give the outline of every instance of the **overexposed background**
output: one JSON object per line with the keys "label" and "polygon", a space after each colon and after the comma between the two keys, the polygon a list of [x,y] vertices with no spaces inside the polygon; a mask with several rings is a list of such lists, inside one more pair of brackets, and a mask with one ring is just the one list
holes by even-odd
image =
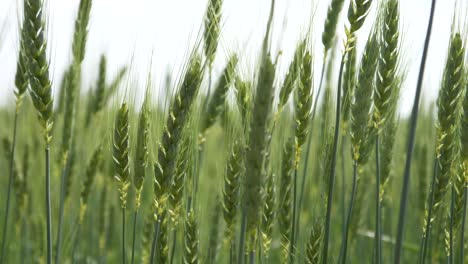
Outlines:
{"label": "overexposed background", "polygon": [[[133,89],[137,98],[141,98],[146,77],[150,71],[158,87],[162,87],[164,77],[168,71],[177,76],[191,48],[199,37],[208,0],[93,0],[86,53],[83,65],[83,90],[87,89],[95,83],[100,55],[107,54],[109,75],[113,76],[121,66],[132,64],[132,79],[142,80]],[[219,72],[231,52],[238,52],[241,56],[241,73],[251,76],[264,33],[270,6],[270,0],[224,0],[223,8],[221,40],[216,61],[215,72]],[[290,60],[298,39],[312,26],[317,83],[323,54],[321,35],[329,0],[276,0],[276,4],[273,28],[273,52],[282,51],[279,69],[281,79]],[[401,110],[406,115],[411,109],[428,17],[431,0],[401,0],[403,44],[403,65],[408,71],[402,92]],[[47,15],[49,42],[48,46],[55,92],[65,68],[71,62],[71,41],[79,0],[47,0]],[[18,26],[22,0],[0,0],[0,7],[0,105],[13,102],[13,92],[18,46]],[[465,17],[468,0],[458,0],[458,6],[455,10],[455,0],[438,1],[424,87],[425,101],[432,100],[436,97],[446,54],[448,40],[454,11]],[[366,36],[371,20],[366,22],[366,29],[360,32],[360,36]],[[342,38],[345,19],[342,19],[338,27]],[[360,47],[364,45],[365,38],[361,38]],[[374,2],[373,11],[378,6]],[[346,0],[345,9],[349,5]]]}

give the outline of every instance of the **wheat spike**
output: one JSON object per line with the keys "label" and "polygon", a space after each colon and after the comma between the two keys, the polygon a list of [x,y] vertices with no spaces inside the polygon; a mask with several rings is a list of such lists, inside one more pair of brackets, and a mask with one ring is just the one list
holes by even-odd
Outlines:
{"label": "wheat spike", "polygon": [[24,6],[24,12],[26,23],[24,39],[24,43],[27,53],[27,58],[30,87],[30,94],[34,105],[38,113],[39,119],[43,128],[44,137],[46,144],[50,144],[51,138],[53,106],[53,101],[51,87],[51,82],[49,78],[49,66],[46,53],[47,46],[45,25],[42,12],[43,10],[43,4],[41,0],[26,0]]}
{"label": "wheat spike", "polygon": [[465,47],[460,34],[454,33],[451,37],[447,59],[438,100],[438,106],[437,145],[436,153],[439,165],[439,173],[435,183],[434,198],[432,205],[434,211],[434,215],[436,215],[445,196],[449,183],[454,177],[458,170],[458,161],[460,149],[459,142],[459,135],[460,123],[463,86]]}
{"label": "wheat spike", "polygon": [[207,109],[207,113],[205,114],[205,118],[202,124],[201,133],[203,136],[209,128],[215,123],[216,119],[220,114],[224,105],[229,87],[232,83],[235,78],[235,73],[238,61],[238,56],[235,54],[230,57],[230,58],[219,79],[215,87],[214,93],[209,101]]}
{"label": "wheat spike", "polygon": [[313,82],[312,59],[311,54],[307,51],[304,55],[302,59],[300,74],[300,82],[297,89],[297,97],[295,107],[295,149],[296,153],[295,162],[295,167],[297,168],[301,154],[301,149],[307,138],[309,124],[313,98]]}
{"label": "wheat spike", "polygon": [[182,131],[187,122],[190,110],[199,89],[202,77],[202,68],[199,56],[195,56],[189,62],[189,66],[179,91],[175,96],[174,100],[169,110],[169,114],[158,149],[158,161],[154,164],[155,178],[155,191],[157,203],[163,203],[167,198],[165,193],[169,192],[172,180],[175,173],[177,152],[181,139]]}
{"label": "wheat spike", "polygon": [[84,214],[85,214],[91,189],[93,183],[99,168],[102,161],[102,153],[103,149],[102,146],[98,146],[94,152],[86,168],[85,177],[83,182],[83,186],[80,197],[80,207],[79,222],[82,223],[84,219]]}
{"label": "wheat spike", "polygon": [[378,47],[375,35],[374,33],[366,45],[360,64],[358,76],[358,80],[356,84],[354,99],[351,104],[350,121],[351,119],[350,133],[352,145],[352,159],[362,166],[367,162],[371,147],[371,140],[369,140],[369,135],[371,132],[370,126],[371,116],[372,100],[375,83],[376,70],[378,54]]}
{"label": "wheat spike", "polygon": [[150,121],[149,98],[147,96],[140,110],[138,122],[137,140],[135,153],[134,168],[134,183],[136,191],[135,203],[137,211],[141,204],[141,194],[143,186],[144,179],[146,175],[146,168],[148,164],[148,155],[149,157],[148,148],[149,141]]}
{"label": "wheat spike", "polygon": [[291,235],[292,211],[292,181],[294,165],[294,145],[291,139],[285,143],[282,155],[282,161],[281,176],[279,192],[278,219],[279,228],[281,236],[281,247],[283,248],[283,252],[282,256],[284,261],[286,261],[289,255],[289,240]]}
{"label": "wheat spike", "polygon": [[322,44],[324,45],[325,53],[326,55],[328,52],[332,47],[336,32],[336,30],[338,23],[339,17],[345,1],[343,0],[332,0],[328,8],[326,19],[324,26],[324,29],[322,35]]}
{"label": "wheat spike", "polygon": [[113,142],[113,157],[116,174],[115,178],[118,182],[119,186],[119,193],[121,202],[121,206],[124,210],[127,205],[127,201],[128,189],[130,185],[130,178],[129,155],[129,112],[128,105],[123,102],[117,114],[115,122]]}
{"label": "wheat spike", "polygon": [[242,155],[243,155],[242,144],[240,141],[236,141],[233,145],[226,167],[226,171],[224,179],[223,201],[223,209],[224,219],[226,226],[225,237],[227,241],[231,241],[234,235],[236,219],[238,211],[240,196],[240,185],[241,175],[243,174],[244,168],[243,160]]}
{"label": "wheat spike", "polygon": [[309,264],[318,264],[320,260],[320,250],[322,242],[323,234],[323,229],[322,225],[320,221],[315,221],[312,225],[312,227],[310,231],[309,239],[306,246],[306,263]]}
{"label": "wheat spike", "polygon": [[214,60],[219,40],[221,24],[221,12],[223,1],[221,0],[210,0],[206,11],[204,24],[205,26],[203,35],[204,43],[204,49],[205,55],[208,61],[209,67],[211,68]]}
{"label": "wheat spike", "polygon": [[199,251],[198,253],[199,248],[198,227],[196,217],[193,210],[187,213],[184,225],[184,260],[183,264],[194,264],[199,263]]}
{"label": "wheat spike", "polygon": [[280,90],[278,106],[278,112],[280,112],[286,104],[291,94],[296,86],[296,82],[298,79],[300,74],[302,61],[303,60],[306,48],[306,40],[304,39],[298,43],[292,60],[290,64],[284,80]]}

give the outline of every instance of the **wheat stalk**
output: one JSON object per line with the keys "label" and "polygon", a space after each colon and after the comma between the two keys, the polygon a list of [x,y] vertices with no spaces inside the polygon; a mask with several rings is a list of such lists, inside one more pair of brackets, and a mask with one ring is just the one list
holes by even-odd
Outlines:
{"label": "wheat stalk", "polygon": [[128,105],[123,102],[116,116],[115,123],[113,141],[113,157],[116,173],[115,178],[118,183],[118,189],[120,201],[120,205],[122,210],[122,259],[123,263],[126,263],[125,238],[125,220],[128,190],[130,186],[129,148],[129,112]]}
{"label": "wheat stalk", "polygon": [[458,169],[457,160],[459,157],[460,149],[457,139],[459,136],[462,97],[465,47],[460,34],[452,32],[449,46],[449,50],[446,62],[438,100],[438,113],[437,136],[436,154],[438,165],[438,173],[433,180],[432,198],[429,205],[429,211],[427,214],[425,227],[423,231],[423,246],[421,259],[423,264],[425,261],[427,242],[430,236],[431,224],[435,219],[439,212],[450,182],[454,176]]}
{"label": "wheat stalk", "polygon": [[394,263],[399,264],[401,256],[403,241],[403,235],[407,203],[408,199],[411,164],[415,141],[416,128],[419,110],[419,103],[421,95],[424,73],[432,29],[436,0],[432,0],[428,26],[426,34],[419,72],[418,80],[411,114],[410,127],[408,134],[406,158],[403,179],[403,184],[400,201],[399,213],[397,230],[396,243],[394,253]]}
{"label": "wheat stalk", "polygon": [[342,91],[342,79],[344,67],[348,54],[355,48],[356,42],[356,38],[355,34],[363,25],[372,4],[372,0],[351,0],[348,10],[348,17],[349,27],[345,27],[346,36],[346,40],[344,45],[345,49],[342,56],[340,66],[337,91],[335,126],[334,138],[329,181],[330,182],[329,186],[327,202],[327,211],[325,220],[324,235],[324,244],[322,256],[322,263],[325,264],[328,262],[328,252],[331,216],[332,204],[332,200],[336,175],[336,165],[338,145],[338,140],[340,132],[341,113],[342,103],[341,104]]}
{"label": "wheat stalk", "polygon": [[[382,263],[382,257],[381,238],[382,234],[381,219],[381,204],[384,186],[387,179],[384,179],[381,171],[380,146],[380,142],[381,138],[392,146],[393,144],[392,139],[385,138],[382,134],[382,130],[391,118],[394,118],[395,109],[398,101],[400,86],[400,77],[398,72],[399,52],[400,43],[399,32],[399,5],[398,0],[389,0],[382,6],[381,13],[381,29],[379,41],[380,48],[374,97],[373,120],[374,125],[377,132],[376,137],[376,183],[376,230],[375,245],[377,252],[376,257],[377,263]],[[394,129],[391,126],[387,129]],[[390,155],[390,153],[385,154]]]}
{"label": "wheat stalk", "polygon": [[45,191],[47,242],[47,263],[52,263],[52,229],[51,210],[50,187],[50,144],[52,136],[51,133],[52,127],[53,103],[51,87],[51,82],[49,78],[49,66],[46,53],[47,46],[45,25],[43,15],[43,2],[40,0],[26,0],[24,3],[24,17],[26,25],[24,29],[26,32],[24,36],[24,41],[27,52],[27,69],[29,76],[30,88],[29,92],[34,106],[36,109],[43,133],[45,145]]}
{"label": "wheat stalk", "polygon": [[20,49],[19,51],[15,79],[15,88],[14,92],[16,100],[15,105],[15,114],[13,128],[13,142],[10,149],[11,153],[9,168],[9,175],[8,186],[5,209],[6,208],[3,228],[2,245],[1,244],[0,262],[2,262],[4,257],[7,237],[7,230],[9,216],[10,200],[14,176],[14,163],[16,147],[17,128],[18,118],[19,113],[24,95],[29,85],[29,81],[27,69],[27,57],[24,40],[26,32],[25,28],[27,19],[24,19],[21,31]]}

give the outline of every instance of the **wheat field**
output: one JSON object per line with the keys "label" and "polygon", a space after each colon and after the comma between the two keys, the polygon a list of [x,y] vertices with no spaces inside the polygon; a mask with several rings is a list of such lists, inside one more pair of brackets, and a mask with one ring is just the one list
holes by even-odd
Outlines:
{"label": "wheat field", "polygon": [[[220,44],[224,21],[222,0],[207,0],[205,13],[200,25],[199,37],[184,59],[182,66],[164,80],[156,80],[149,71],[145,79],[137,79],[132,62],[116,71],[109,71],[107,54],[102,54],[91,89],[83,86],[88,36],[93,0],[80,0],[74,24],[69,64],[58,83],[53,82],[48,44],[47,5],[41,0],[21,0],[16,70],[13,83],[7,88],[16,100],[0,106],[0,136],[3,154],[0,158],[0,218],[1,234],[0,263],[239,263],[341,263],[468,263],[466,225],[468,186],[468,38],[466,11],[454,12],[436,100],[424,100],[424,74],[435,65],[426,64],[431,37],[436,0],[426,1],[431,7],[420,58],[416,88],[410,115],[401,115],[401,96],[408,73],[405,57],[405,31],[400,3],[404,0],[329,0],[325,21],[310,20],[321,28],[320,39],[316,41],[310,29],[301,36],[283,75],[277,59],[282,53],[272,48],[273,19],[276,14],[275,0],[271,3],[255,65],[244,65],[242,50],[222,54]],[[137,100],[136,90],[144,90],[144,100]],[[315,42],[320,43],[322,54],[316,55]],[[224,65],[217,65],[219,56],[226,56]]]}

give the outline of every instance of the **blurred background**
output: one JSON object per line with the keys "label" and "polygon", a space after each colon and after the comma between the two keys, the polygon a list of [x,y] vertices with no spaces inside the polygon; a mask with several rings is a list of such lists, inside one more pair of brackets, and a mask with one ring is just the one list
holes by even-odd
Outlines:
{"label": "blurred background", "polygon": [[[191,49],[197,42],[203,24],[202,20],[208,0],[94,0],[90,18],[89,36],[83,68],[83,93],[93,85],[97,76],[99,58],[104,53],[108,59],[108,70],[115,75],[122,65],[130,65],[131,87],[122,87],[122,90],[130,91],[137,100],[142,97],[149,72],[157,87],[162,87],[167,73],[176,78]],[[270,6],[270,0],[224,0],[223,9],[221,41],[214,72],[219,72],[224,66],[227,57],[233,52],[239,53],[241,57],[240,71],[247,76],[252,76],[263,36]],[[318,82],[323,54],[321,35],[329,0],[277,0],[274,18],[273,51],[282,53],[279,59],[279,71],[284,72],[292,56],[297,40],[309,30],[312,32],[315,64],[315,81]],[[408,73],[402,90],[401,113],[406,116],[411,110],[431,0],[408,0],[401,2],[404,42],[402,46],[403,57],[402,66]],[[80,0],[47,0],[47,17],[49,41],[48,46],[55,91],[66,67],[71,62],[71,44],[75,17]],[[0,0],[0,107],[14,102],[13,90],[18,46],[18,25],[20,24],[22,4],[22,0]],[[464,18],[468,4],[468,0],[438,0],[424,86],[425,103],[432,101],[437,95],[454,12],[460,12]],[[338,29],[341,38],[344,34],[344,15]],[[371,18],[366,22],[366,30],[362,30],[359,34],[369,34]],[[362,50],[363,38],[357,45]],[[375,2],[372,11],[374,14],[377,6]],[[158,97],[158,92],[154,92],[154,98]]]}

